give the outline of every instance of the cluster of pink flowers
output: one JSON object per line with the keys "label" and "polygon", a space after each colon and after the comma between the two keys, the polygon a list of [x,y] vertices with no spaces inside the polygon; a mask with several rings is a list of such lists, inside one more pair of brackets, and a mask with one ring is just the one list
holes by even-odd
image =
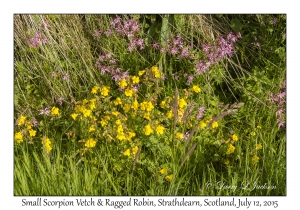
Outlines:
{"label": "cluster of pink flowers", "polygon": [[129,76],[129,75],[128,71],[124,72],[123,71],[122,69],[117,67],[116,64],[117,61],[111,53],[107,53],[106,55],[100,55],[98,60],[96,62],[95,67],[99,69],[101,74],[109,74],[113,80],[117,82],[118,81],[122,79],[124,79]]}
{"label": "cluster of pink flowers", "polygon": [[160,48],[160,52],[162,53],[166,53],[172,55],[177,56],[177,58],[182,59],[186,58],[189,59],[193,59],[194,57],[195,56],[191,55],[191,50],[192,50],[191,46],[184,47],[184,45],[182,37],[179,35],[178,34],[175,38],[171,32],[170,37],[171,38],[166,41],[166,45],[161,47],[161,49],[157,42],[153,43],[153,45],[152,45],[154,49],[158,49]]}
{"label": "cluster of pink flowers", "polygon": [[139,27],[139,25],[137,21],[133,19],[129,19],[125,21],[119,17],[115,17],[117,18],[111,19],[111,22],[110,22],[113,29],[115,31],[119,34],[124,37],[127,37],[130,43],[129,44],[128,50],[131,51],[136,50],[138,47],[140,50],[144,49],[144,39],[138,37]]}
{"label": "cluster of pink flowers", "polygon": [[234,44],[238,39],[242,38],[241,34],[237,33],[236,35],[231,32],[226,36],[228,37],[225,38],[221,37],[217,39],[217,44],[215,45],[204,44],[202,45],[202,49],[204,53],[207,58],[207,61],[201,60],[201,59],[196,62],[196,73],[199,74],[204,73],[209,67],[215,63],[219,62],[222,59],[226,57],[232,57],[234,52]]}
{"label": "cluster of pink flowers", "polygon": [[39,32],[36,32],[34,37],[30,37],[29,40],[29,41],[33,47],[38,47],[39,45],[47,43],[48,40],[47,37],[43,37],[41,33],[42,32],[37,31]]}
{"label": "cluster of pink flowers", "polygon": [[277,115],[278,128],[283,127],[285,127],[285,114],[286,96],[286,79],[280,86],[280,90],[278,94],[271,93],[269,99],[266,99],[277,106],[276,117]]}

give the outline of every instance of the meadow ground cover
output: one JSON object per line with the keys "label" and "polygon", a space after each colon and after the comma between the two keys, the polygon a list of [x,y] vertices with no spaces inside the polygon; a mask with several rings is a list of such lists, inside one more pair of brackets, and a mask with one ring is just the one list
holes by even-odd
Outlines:
{"label": "meadow ground cover", "polygon": [[115,15],[15,15],[14,21],[14,195],[207,195],[286,195],[286,125],[285,121],[286,91],[286,15]]}

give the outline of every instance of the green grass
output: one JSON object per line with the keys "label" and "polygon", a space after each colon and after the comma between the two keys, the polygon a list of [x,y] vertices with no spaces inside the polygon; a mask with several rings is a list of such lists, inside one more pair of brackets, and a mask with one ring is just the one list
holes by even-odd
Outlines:
{"label": "green grass", "polygon": [[[14,150],[14,192],[15,196],[26,195],[123,195],[127,196],[144,195],[205,196],[286,195],[286,129],[278,127],[276,111],[286,105],[279,106],[268,101],[271,93],[277,94],[283,90],[279,86],[286,79],[285,46],[285,15],[120,15],[123,20],[133,19],[140,25],[133,38],[144,38],[144,49],[128,50],[130,39],[115,32],[107,37],[104,32],[111,28],[110,19],[117,15],[14,15],[14,108],[15,134],[21,131],[23,142],[18,143],[16,136]],[[242,38],[235,43],[235,51],[233,56],[224,58],[210,67],[207,71],[199,75],[195,74],[195,64],[197,60],[205,57],[201,44],[215,44],[219,37],[225,37],[230,31],[241,32]],[[114,64],[103,60],[102,65],[118,68],[128,72],[130,76],[138,76],[139,71],[146,69],[146,73],[139,78],[141,86],[135,96],[131,97],[118,90],[119,86],[108,74],[102,74],[95,65],[99,57],[109,53],[117,60]],[[182,38],[184,47],[192,46],[193,59],[181,59],[170,53],[163,53],[153,48],[152,44],[156,42],[163,46],[168,44],[168,39],[174,39],[179,34]],[[190,114],[180,122],[174,122],[174,118],[168,118],[167,113],[173,109],[177,112],[179,103],[173,98],[177,87],[180,99],[184,98],[189,106],[194,104]],[[125,111],[123,107],[125,103],[132,105],[135,98],[141,107],[142,102],[151,102],[154,107],[149,113],[150,120],[142,116],[147,112],[141,109]],[[78,111],[76,121],[70,115],[81,105],[87,109],[89,105],[84,105],[84,99],[95,99],[95,109],[91,111],[91,117],[83,117],[84,111]],[[28,39],[41,31],[41,37],[47,37],[47,42],[34,48]],[[200,105],[206,108],[202,119],[206,124],[205,128],[198,127],[197,111]],[[30,128],[37,131],[35,136],[30,136],[26,124],[34,118],[39,122],[39,126]],[[116,135],[118,126],[116,119],[121,120],[126,139],[120,141]],[[151,68],[156,65],[166,79],[156,78]],[[192,137],[179,140],[176,136],[177,131],[185,134],[188,130]],[[97,141],[95,147],[87,148],[86,143],[91,138]],[[145,135],[144,127],[149,124],[153,130],[153,134]],[[110,87],[108,96],[101,95],[100,89],[104,87]],[[161,124],[165,129],[162,135],[157,134],[156,127]],[[185,74],[194,75],[194,81],[189,85]],[[196,93],[191,90],[194,84],[201,88],[201,93]],[[48,107],[50,111],[49,115],[41,115],[40,110]],[[216,129],[208,124],[218,116]],[[117,97],[121,97],[123,105],[113,105]],[[52,107],[58,107],[60,115],[51,114]],[[97,94],[90,93],[94,85],[100,88]],[[231,154],[227,154],[230,143],[236,148]],[[134,131],[136,135],[129,141],[129,131]],[[232,140],[232,132],[238,136],[237,142]],[[20,123],[20,116],[26,116],[25,123]],[[45,137],[49,138],[50,145],[42,141]],[[166,108],[160,107],[160,103],[165,100]],[[114,116],[111,111],[119,111],[120,115]],[[100,120],[105,120],[109,123],[102,126]],[[92,125],[96,127],[95,131],[88,132]],[[101,30],[101,34],[96,37],[95,30]],[[133,153],[134,148],[139,148],[140,153]],[[127,78],[128,88],[133,80]],[[244,103],[239,107],[234,107],[235,103]],[[256,162],[252,160],[256,155],[260,159]],[[262,149],[255,149],[258,144],[262,144]],[[62,106],[58,102],[59,97],[63,99]],[[128,148],[131,153],[128,157],[125,153]],[[49,24],[50,28],[44,28],[43,23]],[[260,47],[255,46],[256,41],[260,43]],[[270,21],[277,19],[276,25]],[[168,173],[160,172],[164,168]],[[222,117],[226,111],[230,113]],[[135,113],[136,117],[130,117]]]}

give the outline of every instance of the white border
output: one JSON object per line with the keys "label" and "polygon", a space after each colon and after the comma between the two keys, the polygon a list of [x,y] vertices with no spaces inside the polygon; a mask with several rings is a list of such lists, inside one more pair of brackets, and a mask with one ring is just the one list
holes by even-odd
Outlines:
{"label": "white border", "polygon": [[[1,165],[0,194],[0,205],[1,209],[15,209],[21,206],[23,197],[13,197],[13,146],[12,142],[13,134],[13,14],[16,13],[134,13],[138,14],[143,13],[222,13],[287,13],[287,64],[288,68],[287,75],[287,127],[287,155],[288,159],[287,170],[287,197],[249,197],[250,200],[279,200],[279,207],[276,209],[283,209],[287,207],[299,207],[298,198],[299,182],[296,177],[299,173],[299,165],[298,161],[299,155],[299,132],[298,116],[299,110],[299,90],[297,86],[299,83],[299,50],[299,17],[295,1],[263,0],[243,1],[239,0],[231,1],[218,0],[210,1],[192,1],[186,0],[182,2],[156,0],[146,1],[127,1],[123,0],[107,1],[61,1],[54,0],[50,1],[1,1],[0,5],[1,11],[0,22],[1,30],[0,34],[1,50],[0,49],[1,57],[1,81],[0,85],[1,97],[1,114],[0,161]],[[49,197],[52,199],[72,199],[75,201],[76,197]],[[127,197],[110,197],[113,199],[129,198]],[[221,197],[225,199],[231,199],[231,197]],[[139,207],[132,207],[129,209],[138,209]],[[155,200],[159,197],[151,197]],[[200,197],[203,201],[206,197]],[[242,197],[234,197],[238,199]]]}

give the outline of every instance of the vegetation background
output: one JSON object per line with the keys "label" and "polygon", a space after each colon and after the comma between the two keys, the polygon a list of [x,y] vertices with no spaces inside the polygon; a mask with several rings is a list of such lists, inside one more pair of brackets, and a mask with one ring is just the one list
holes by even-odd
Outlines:
{"label": "vegetation background", "polygon": [[[171,15],[14,15],[14,111],[15,131],[14,160],[14,195],[286,195],[286,130],[285,126],[286,68],[286,15]],[[126,128],[134,130],[135,136],[130,138],[127,132],[124,141],[115,136],[117,120]],[[76,106],[85,104],[94,98],[96,108],[91,117],[85,117],[83,110],[76,110]],[[148,120],[142,108],[134,109],[135,98],[140,106],[143,102],[152,103],[153,108],[148,104],[151,114]],[[120,83],[123,78],[137,95],[129,96]],[[118,97],[131,106],[128,112],[114,103]],[[180,116],[180,99],[184,99],[188,105],[182,105],[181,124],[176,122]],[[119,111],[123,117],[114,118],[113,111]],[[154,132],[147,136],[147,124]],[[225,186],[240,186],[236,189],[226,189]],[[133,119],[131,115],[136,110],[138,117]],[[139,82],[134,82],[133,76],[139,76]],[[168,116],[169,111],[174,114],[173,118]],[[146,75],[140,75],[144,69]],[[256,185],[265,189],[256,189]],[[79,114],[78,118],[71,114]],[[223,187],[216,183],[224,183]],[[109,94],[105,94],[107,87]]]}

